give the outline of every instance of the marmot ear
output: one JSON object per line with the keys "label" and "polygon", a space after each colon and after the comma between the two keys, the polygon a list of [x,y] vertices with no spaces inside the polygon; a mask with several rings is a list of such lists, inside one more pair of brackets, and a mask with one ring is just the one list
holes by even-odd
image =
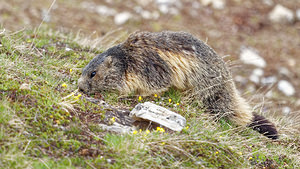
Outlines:
{"label": "marmot ear", "polygon": [[112,60],[113,62],[112,56],[107,56],[104,61],[104,65],[107,67],[111,67],[112,65]]}

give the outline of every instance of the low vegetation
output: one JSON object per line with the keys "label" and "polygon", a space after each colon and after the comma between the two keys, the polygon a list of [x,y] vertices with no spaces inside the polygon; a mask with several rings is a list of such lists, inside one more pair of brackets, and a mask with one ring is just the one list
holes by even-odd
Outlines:
{"label": "low vegetation", "polygon": [[[96,54],[102,52],[97,48],[91,47],[83,38],[70,34],[64,34],[44,28],[38,31],[26,30],[15,32],[7,32],[0,30],[0,82],[0,168],[137,168],[252,168],[300,168],[300,138],[299,133],[283,133],[278,141],[273,141],[250,129],[236,127],[223,120],[216,122],[207,114],[203,113],[193,106],[186,104],[181,98],[181,94],[173,89],[161,96],[156,95],[149,97],[132,96],[127,98],[119,98],[116,94],[108,93],[93,96],[103,99],[111,105],[128,110],[132,109],[138,102],[151,101],[164,106],[184,116],[187,120],[187,125],[182,132],[172,132],[162,128],[147,130],[138,130],[131,133],[122,135],[103,131],[97,124],[105,122],[106,114],[109,110],[88,101],[80,93],[76,92],[78,79],[82,69]],[[114,123],[114,117],[109,123]]]}

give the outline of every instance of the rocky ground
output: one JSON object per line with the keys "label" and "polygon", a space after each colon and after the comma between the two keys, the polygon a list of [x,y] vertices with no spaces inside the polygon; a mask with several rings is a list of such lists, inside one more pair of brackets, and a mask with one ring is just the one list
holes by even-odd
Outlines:
{"label": "rocky ground", "polygon": [[259,0],[255,1],[245,0],[200,0],[196,1],[186,0],[177,1],[173,0],[59,0],[30,0],[24,1],[20,0],[0,1],[0,23],[5,30],[15,31],[45,26],[65,32],[79,33],[83,36],[94,38],[105,36],[109,37],[106,46],[103,42],[101,48],[106,48],[111,45],[111,41],[115,44],[130,33],[138,30],[159,31],[165,30],[184,31],[190,32],[206,42],[216,50],[219,55],[224,56],[230,65],[238,88],[245,97],[249,99],[257,111],[288,115],[292,117],[299,114],[300,102],[300,66],[300,5],[299,0]]}

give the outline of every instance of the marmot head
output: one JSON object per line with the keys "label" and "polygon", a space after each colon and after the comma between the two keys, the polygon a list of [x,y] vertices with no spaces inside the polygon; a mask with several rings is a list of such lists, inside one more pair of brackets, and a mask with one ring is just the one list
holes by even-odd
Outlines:
{"label": "marmot head", "polygon": [[126,67],[124,60],[125,58],[125,54],[121,49],[119,45],[109,49],[101,54],[92,59],[88,65],[83,69],[82,74],[78,82],[78,86],[80,91],[88,94],[93,94],[97,92],[108,91],[117,91],[121,89],[124,83],[124,79]]}

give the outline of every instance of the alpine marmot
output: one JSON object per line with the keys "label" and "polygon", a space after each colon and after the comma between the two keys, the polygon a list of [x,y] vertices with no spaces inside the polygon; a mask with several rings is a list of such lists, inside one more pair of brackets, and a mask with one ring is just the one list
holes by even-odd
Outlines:
{"label": "alpine marmot", "polygon": [[78,81],[79,90],[88,94],[104,91],[116,91],[123,95],[128,95],[132,93],[140,95],[147,95],[158,94],[166,91],[172,87],[182,91],[189,91],[190,97],[200,102],[203,108],[207,111],[221,116],[227,118],[238,125],[250,127],[270,138],[275,139],[279,138],[275,126],[264,117],[253,113],[248,103],[241,97],[236,88],[231,75],[227,66],[221,57],[217,55],[215,51],[205,43],[188,33],[180,32],[163,31],[158,33],[142,32],[132,33],[126,41],[107,50],[94,58],[83,70],[82,75]]}

